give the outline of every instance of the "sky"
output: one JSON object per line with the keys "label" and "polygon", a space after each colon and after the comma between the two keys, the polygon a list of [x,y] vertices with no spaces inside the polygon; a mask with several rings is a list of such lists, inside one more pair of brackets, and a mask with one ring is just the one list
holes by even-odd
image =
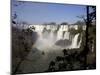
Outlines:
{"label": "sky", "polygon": [[12,5],[12,13],[15,13],[15,11],[18,16],[17,19],[19,21],[24,21],[30,24],[42,24],[46,23],[55,22],[57,24],[61,24],[63,22],[69,22],[67,23],[72,24],[81,19],[76,16],[86,15],[86,6],[84,5],[77,5],[65,4],[51,3],[47,3],[31,2],[23,2],[25,3],[20,2],[16,2],[14,1]]}

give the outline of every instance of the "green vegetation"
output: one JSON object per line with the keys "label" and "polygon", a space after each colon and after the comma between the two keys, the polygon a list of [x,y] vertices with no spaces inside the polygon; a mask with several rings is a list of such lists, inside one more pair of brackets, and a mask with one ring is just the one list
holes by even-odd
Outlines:
{"label": "green vegetation", "polygon": [[79,21],[81,20],[77,21],[77,22],[73,24],[76,25],[85,25],[85,22],[83,21]]}
{"label": "green vegetation", "polygon": [[34,40],[32,35],[35,35],[36,36],[36,33],[33,32],[29,29],[19,29],[15,27],[12,27],[12,60],[13,58],[12,63],[12,73],[14,74],[19,72],[22,70],[19,70],[20,64],[21,64],[23,60],[25,60],[26,57],[30,51],[32,46],[35,42],[37,37],[35,37],[34,36]]}
{"label": "green vegetation", "polygon": [[87,69],[95,69],[95,66],[92,62],[92,65],[84,65],[84,59],[81,55],[81,53],[80,49],[73,49],[69,50],[63,49],[62,52],[63,52],[63,56],[58,56],[54,59],[56,60],[52,60],[49,65],[48,70],[46,70],[46,72],[50,72],[63,71],[67,71],[80,70],[85,70],[87,66]]}
{"label": "green vegetation", "polygon": [[68,23],[67,22],[63,22],[59,25],[68,25]]}

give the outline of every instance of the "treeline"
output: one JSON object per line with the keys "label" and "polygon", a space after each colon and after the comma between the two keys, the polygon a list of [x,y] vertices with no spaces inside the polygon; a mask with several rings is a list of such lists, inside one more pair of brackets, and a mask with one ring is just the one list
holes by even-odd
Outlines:
{"label": "treeline", "polygon": [[49,67],[48,68],[45,72],[52,72],[63,71],[67,71],[80,70],[93,69],[95,69],[95,63],[91,62],[93,63],[91,64],[84,65],[84,61],[85,61],[83,56],[81,55],[81,51],[78,49],[73,49],[69,50],[67,49],[63,49],[62,52],[63,52],[63,56],[58,56],[53,60],[49,63]]}
{"label": "treeline", "polygon": [[32,46],[35,42],[37,38],[37,34],[29,29],[20,29],[12,26],[12,74],[15,74],[22,71],[19,69],[19,68],[21,64],[26,58],[26,57],[31,50]]}
{"label": "treeline", "polygon": [[55,23],[57,22],[44,23],[43,25],[85,25],[87,24],[83,21],[79,20],[74,23],[70,24],[67,22],[63,22],[59,24]]}

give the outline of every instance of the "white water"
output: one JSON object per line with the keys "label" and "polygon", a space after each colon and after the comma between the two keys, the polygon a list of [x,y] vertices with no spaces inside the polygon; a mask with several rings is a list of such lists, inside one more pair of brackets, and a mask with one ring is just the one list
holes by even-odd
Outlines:
{"label": "white water", "polygon": [[[80,34],[79,33],[72,37],[71,39],[70,35],[71,36],[70,32],[68,32],[69,27],[67,26],[60,26],[58,30],[57,27],[59,26],[53,26],[55,25],[49,26],[51,25],[46,26],[40,25],[31,25],[35,27],[35,31],[33,28],[32,30],[36,32],[37,32],[38,36],[38,38],[35,44],[34,46],[33,44],[33,51],[32,49],[27,57],[28,60],[24,60],[20,67],[20,69],[23,73],[34,72],[43,72],[47,70],[50,62],[53,60],[55,60],[56,56],[63,56],[62,49],[67,48],[65,49],[70,48],[79,48],[81,44],[81,39],[77,45],[77,42]],[[71,40],[72,43],[68,46],[66,44],[66,47],[63,47],[55,45],[55,43],[59,40],[63,39],[62,40],[68,39],[66,40]],[[43,34],[43,29],[46,28],[48,30],[50,30],[49,34],[47,31],[46,32],[45,30]],[[54,34],[54,31],[57,30],[57,33]],[[43,56],[41,52],[44,52],[45,53]],[[35,52],[34,53],[35,48],[37,51]],[[39,49],[41,51],[38,51]],[[76,26],[75,28],[77,29]],[[65,32],[64,34],[62,33]],[[74,29],[74,26],[73,27]]]}
{"label": "white water", "polygon": [[78,38],[79,34],[79,33],[75,35],[72,41],[72,45],[71,48],[78,48],[79,46],[77,43]]}
{"label": "white water", "polygon": [[33,26],[35,29],[31,29],[36,32],[37,32],[38,35],[38,39],[35,44],[34,47],[39,48],[37,49],[41,50],[45,51],[43,50],[47,51],[45,50],[49,49],[53,47],[58,48],[64,49],[62,48],[64,47],[59,46],[55,45],[56,42],[60,40],[65,40],[66,39],[71,41],[71,43],[68,47],[66,44],[66,47],[63,48],[70,49],[73,48],[79,48],[81,44],[81,40],[80,39],[79,44],[78,42],[77,44],[78,40],[80,34],[79,33],[74,36],[75,37],[70,38],[71,35],[69,31],[68,32],[69,28],[73,28],[77,30],[78,28],[78,26],[73,26],[63,25],[57,26],[59,25],[30,25],[29,29],[30,27],[30,30]]}

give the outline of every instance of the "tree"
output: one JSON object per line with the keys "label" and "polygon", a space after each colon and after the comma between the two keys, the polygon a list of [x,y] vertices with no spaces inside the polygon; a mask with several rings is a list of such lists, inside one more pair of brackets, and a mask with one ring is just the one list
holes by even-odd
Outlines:
{"label": "tree", "polygon": [[77,22],[73,24],[76,25],[85,25],[85,22],[83,21],[79,21],[81,20],[77,21]]}
{"label": "tree", "polygon": [[[82,52],[83,57],[84,55],[84,68],[86,68],[87,64],[87,55],[89,52],[89,45],[88,47],[89,39],[89,29],[92,25],[93,21],[97,20],[96,19],[96,7],[94,6],[86,6],[86,15],[87,13],[86,17],[84,16],[80,16],[80,18],[82,18],[86,24],[86,33],[85,31],[86,36],[86,40],[84,50]],[[91,11],[89,10],[94,9]]]}
{"label": "tree", "polygon": [[65,49],[63,49],[63,53],[65,55],[63,56],[68,55],[68,51]]}
{"label": "tree", "polygon": [[[33,42],[32,33],[30,30],[26,30],[20,29],[17,27],[18,24],[17,19],[18,16],[16,11],[12,11],[12,13],[15,13],[12,15],[12,65],[15,65],[13,66],[12,67],[12,74],[16,74],[19,70],[19,68],[22,62],[23,62],[30,51],[31,49],[31,47],[33,44],[32,40]],[[16,7],[23,3],[24,2],[17,2],[14,0],[15,2],[12,3],[13,7]],[[16,26],[15,28],[13,25],[17,25]],[[25,21],[24,24],[26,24]]]}
{"label": "tree", "polygon": [[56,23],[55,22],[51,22],[51,23],[48,24],[50,25],[56,25]]}
{"label": "tree", "polygon": [[59,25],[68,25],[68,23],[67,22],[63,22]]}

